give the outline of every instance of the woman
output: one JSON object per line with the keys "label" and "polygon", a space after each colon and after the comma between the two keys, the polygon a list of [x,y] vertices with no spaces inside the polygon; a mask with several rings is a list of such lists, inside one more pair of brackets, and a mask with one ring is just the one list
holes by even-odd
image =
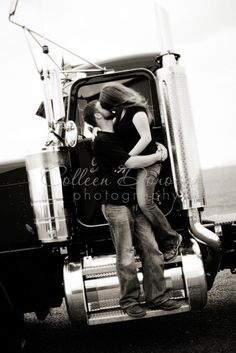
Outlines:
{"label": "woman", "polygon": [[[101,92],[99,100],[101,109],[109,114],[111,113],[115,115],[114,129],[123,142],[126,150],[131,156],[143,154],[144,155],[155,153],[158,147],[160,150],[162,161],[166,159],[167,153],[164,146],[155,142],[151,135],[150,125],[152,122],[152,117],[146,101],[139,93],[132,89],[127,87],[122,84],[117,83],[104,86]],[[137,185],[136,190],[138,203],[141,210],[151,223],[158,239],[161,243],[165,260],[168,261],[172,260],[177,256],[179,247],[183,238],[172,229],[166,218],[154,201],[153,197],[161,167],[160,162],[146,168],[138,170],[137,175]]]}

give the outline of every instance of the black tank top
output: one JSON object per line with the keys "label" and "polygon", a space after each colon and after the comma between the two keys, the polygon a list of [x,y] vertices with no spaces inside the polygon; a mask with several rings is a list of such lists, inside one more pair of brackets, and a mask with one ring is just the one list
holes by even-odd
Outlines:
{"label": "black tank top", "polygon": [[[133,119],[134,115],[138,112],[143,111],[146,113],[146,109],[142,107],[135,106],[133,107],[128,107],[122,119],[121,120],[118,118],[114,125],[114,130],[115,132],[123,142],[125,150],[129,153],[133,148],[136,144],[140,138],[140,136],[134,124],[133,123]],[[142,155],[147,155],[152,154],[156,152],[157,148],[156,144],[153,138],[152,138],[151,142],[147,145],[145,149],[139,154]]]}

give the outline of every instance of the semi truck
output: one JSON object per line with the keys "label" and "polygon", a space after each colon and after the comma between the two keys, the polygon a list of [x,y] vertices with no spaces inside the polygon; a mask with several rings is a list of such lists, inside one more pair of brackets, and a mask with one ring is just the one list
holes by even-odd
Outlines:
{"label": "semi truck", "polygon": [[[19,350],[22,346],[24,314],[34,312],[39,320],[44,320],[52,308],[60,307],[64,300],[71,321],[78,329],[88,326],[135,320],[122,311],[119,305],[119,284],[116,272],[116,256],[107,221],[103,218],[97,175],[97,166],[94,157],[92,136],[89,127],[83,120],[83,110],[90,101],[97,99],[103,86],[109,83],[119,82],[138,91],[147,101],[154,117],[152,133],[157,142],[161,142],[168,149],[168,159],[164,162],[154,196],[158,206],[166,216],[171,225],[183,238],[179,254],[174,260],[166,263],[164,273],[167,288],[173,298],[181,303],[180,308],[172,311],[148,309],[145,318],[176,315],[204,308],[207,303],[207,296],[219,271],[229,269],[235,274],[236,262],[236,214],[222,215],[206,219],[204,215],[205,199],[204,187],[185,70],[182,66],[180,55],[170,51],[126,56],[102,61],[98,64],[88,63],[74,67],[63,64],[61,70],[44,69],[40,72],[45,98],[37,113],[47,118],[49,135],[42,149],[27,155],[22,159],[0,163],[0,222],[1,226],[0,249],[0,283],[1,319],[6,331],[5,340]],[[138,251],[135,255],[138,276],[141,289],[141,301],[145,305],[142,284],[142,264]],[[15,13],[17,2],[13,2],[9,15],[11,22]],[[43,55],[48,55],[48,46],[42,45]]]}

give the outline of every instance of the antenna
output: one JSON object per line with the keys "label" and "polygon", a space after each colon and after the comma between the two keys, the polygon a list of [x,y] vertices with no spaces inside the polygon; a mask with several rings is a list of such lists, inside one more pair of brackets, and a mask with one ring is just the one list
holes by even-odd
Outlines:
{"label": "antenna", "polygon": [[29,28],[24,25],[12,20],[12,16],[14,16],[18,5],[18,0],[12,0],[9,11],[9,17],[8,17],[10,22],[20,27],[26,31],[33,36],[34,35],[35,35],[45,40],[66,51],[80,59],[95,67],[103,72],[106,71],[104,68],[97,64],[88,60],[85,58],[75,53],[59,44],[54,41],[35,31]]}
{"label": "antenna", "polygon": [[18,0],[12,0],[10,5],[9,12],[9,20],[10,18],[10,17],[15,15],[16,9],[18,5]]}

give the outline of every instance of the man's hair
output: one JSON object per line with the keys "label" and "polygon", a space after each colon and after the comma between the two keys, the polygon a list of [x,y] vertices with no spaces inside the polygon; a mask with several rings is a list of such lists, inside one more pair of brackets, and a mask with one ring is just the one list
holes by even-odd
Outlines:
{"label": "man's hair", "polygon": [[89,102],[85,108],[83,114],[84,121],[88,124],[93,126],[96,127],[97,125],[95,117],[95,113],[97,112],[96,106],[97,100],[92,100],[94,101]]}

